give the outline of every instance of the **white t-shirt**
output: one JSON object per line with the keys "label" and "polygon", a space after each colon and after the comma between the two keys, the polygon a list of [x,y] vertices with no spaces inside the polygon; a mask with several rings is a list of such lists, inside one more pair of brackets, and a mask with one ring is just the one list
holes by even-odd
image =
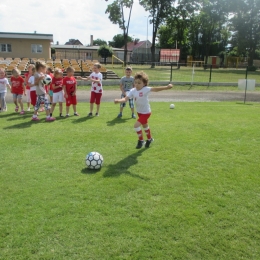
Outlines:
{"label": "white t-shirt", "polygon": [[99,79],[100,80],[99,84],[98,82],[92,82],[92,86],[91,91],[98,93],[102,93],[103,91],[102,84],[102,80],[103,78],[102,73],[98,72],[100,73],[96,73],[94,72],[90,74],[90,78],[97,80]]}
{"label": "white t-shirt", "polygon": [[7,86],[9,83],[7,78],[4,78],[0,79],[0,93],[6,93],[7,91]]}
{"label": "white t-shirt", "polygon": [[[34,85],[35,80],[34,76],[31,76],[28,81],[28,83],[32,84],[33,85]],[[33,86],[34,87],[30,87],[30,91],[36,91],[36,86]]]}
{"label": "white t-shirt", "polygon": [[151,110],[149,102],[148,96],[151,90],[151,87],[144,86],[141,90],[137,90],[136,88],[131,89],[130,92],[128,92],[127,96],[131,99],[133,98],[135,102],[136,110],[139,113],[143,114],[147,114],[151,113]]}

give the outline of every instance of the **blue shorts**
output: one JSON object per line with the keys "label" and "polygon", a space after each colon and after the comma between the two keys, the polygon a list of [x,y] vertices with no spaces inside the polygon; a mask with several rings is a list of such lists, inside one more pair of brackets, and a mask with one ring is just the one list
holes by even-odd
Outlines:
{"label": "blue shorts", "polygon": [[48,93],[50,97],[53,97],[53,90],[49,90],[49,93]]}
{"label": "blue shorts", "polygon": [[[129,106],[130,108],[134,108],[134,103],[133,99],[129,99]],[[121,102],[120,107],[125,107],[126,105],[126,103],[122,103]],[[126,96],[122,94],[121,93],[121,98],[124,98]]]}
{"label": "blue shorts", "polygon": [[22,99],[22,96],[24,95],[20,94],[13,94],[13,98],[16,99]]}

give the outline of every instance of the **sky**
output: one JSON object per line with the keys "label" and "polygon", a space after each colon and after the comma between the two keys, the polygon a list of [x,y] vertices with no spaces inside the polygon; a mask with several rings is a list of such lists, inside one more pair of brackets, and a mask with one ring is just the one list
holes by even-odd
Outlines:
{"label": "sky", "polygon": [[[0,32],[34,33],[35,30],[38,33],[53,34],[54,43],[59,42],[59,44],[63,44],[70,39],[79,39],[85,45],[90,44],[90,35],[92,34],[95,39],[100,38],[110,42],[115,34],[123,33],[121,29],[110,21],[107,14],[105,14],[106,7],[108,3],[112,3],[112,0],[107,2],[104,0],[57,0],[53,1],[19,0],[0,0]],[[139,1],[135,0],[129,31],[129,36],[142,40],[146,40],[147,30],[147,17],[149,14],[139,5]],[[151,41],[152,26],[149,23],[148,30],[148,39]]]}

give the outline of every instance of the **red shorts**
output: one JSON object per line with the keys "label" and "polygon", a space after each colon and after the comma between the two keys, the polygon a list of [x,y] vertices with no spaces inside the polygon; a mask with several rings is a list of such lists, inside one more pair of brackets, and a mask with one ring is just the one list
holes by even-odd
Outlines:
{"label": "red shorts", "polygon": [[91,91],[90,103],[96,103],[94,104],[99,105],[101,100],[102,93],[97,93],[93,91]]}
{"label": "red shorts", "polygon": [[34,106],[36,105],[37,95],[36,96],[36,91],[34,90],[32,91],[30,91],[31,104]]}
{"label": "red shorts", "polygon": [[150,118],[151,113],[145,114],[137,113],[139,118],[138,119],[137,121],[141,123],[143,125],[147,124],[148,122],[149,116]]}
{"label": "red shorts", "polygon": [[75,105],[77,105],[77,99],[75,94],[74,96],[68,95],[68,98],[66,98],[66,106]]}

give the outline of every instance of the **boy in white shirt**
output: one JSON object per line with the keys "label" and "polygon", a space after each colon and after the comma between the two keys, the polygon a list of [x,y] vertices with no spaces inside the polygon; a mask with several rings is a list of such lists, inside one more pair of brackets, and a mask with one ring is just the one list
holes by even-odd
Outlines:
{"label": "boy in white shirt", "polygon": [[[134,81],[135,88],[131,89],[125,98],[119,99],[114,100],[115,104],[119,103],[123,103],[127,102],[131,98],[135,100],[136,110],[138,115],[138,119],[135,124],[134,127],[139,139],[137,144],[136,149],[140,149],[145,145],[146,148],[149,148],[150,145],[154,140],[151,135],[150,129],[148,124],[148,120],[151,114],[151,110],[149,102],[148,96],[150,92],[156,92],[164,90],[171,89],[173,84],[169,84],[168,86],[164,86],[152,88],[147,86],[148,82],[148,76],[144,72],[140,72],[135,74]],[[141,127],[142,125],[147,137],[146,143],[143,138],[143,133]]]}

